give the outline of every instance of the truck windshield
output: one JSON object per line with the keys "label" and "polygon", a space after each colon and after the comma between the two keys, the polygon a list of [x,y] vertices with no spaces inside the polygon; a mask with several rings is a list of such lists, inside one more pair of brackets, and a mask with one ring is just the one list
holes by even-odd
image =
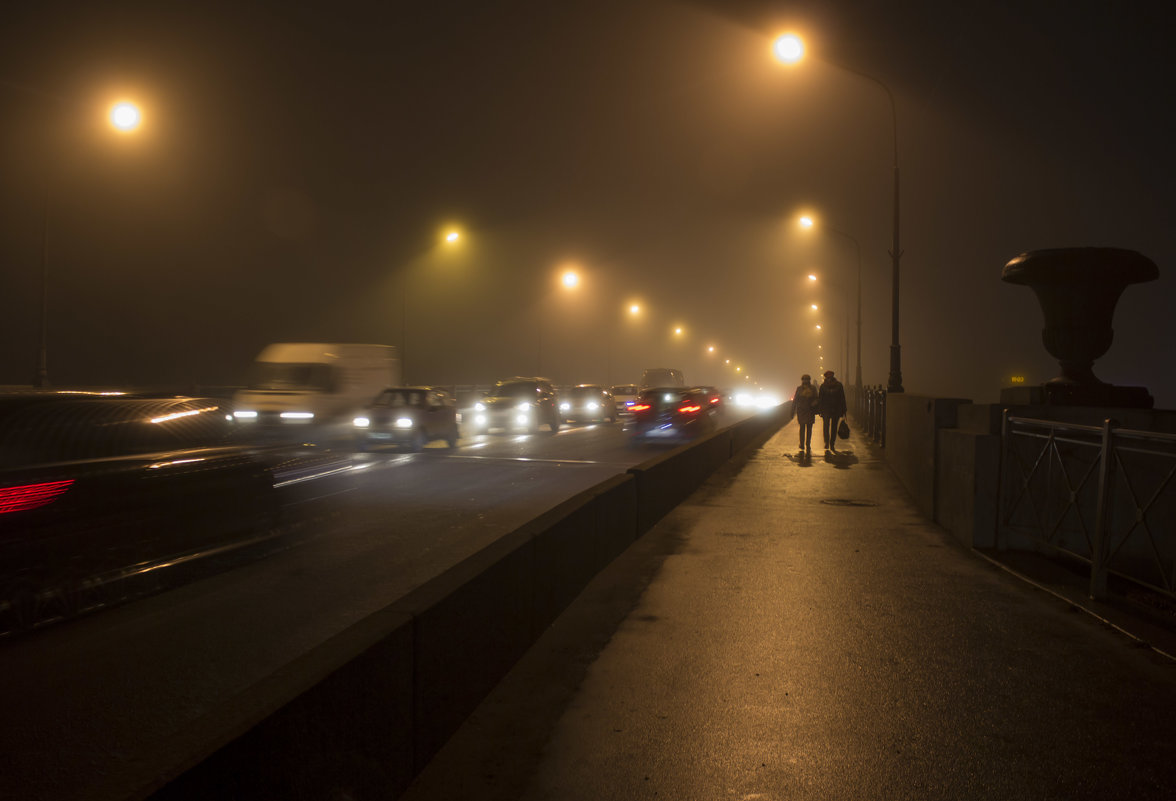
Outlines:
{"label": "truck windshield", "polygon": [[259,362],[254,365],[250,389],[261,390],[334,392],[334,383],[330,365],[317,363]]}

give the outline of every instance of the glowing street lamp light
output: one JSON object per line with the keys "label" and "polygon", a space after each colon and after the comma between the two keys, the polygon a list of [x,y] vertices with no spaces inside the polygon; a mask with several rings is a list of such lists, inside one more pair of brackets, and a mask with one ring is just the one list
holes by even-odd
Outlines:
{"label": "glowing street lamp light", "polygon": [[778,37],[773,44],[773,52],[778,60],[786,64],[796,64],[804,58],[804,45],[802,40],[797,34],[787,33]]}
{"label": "glowing street lamp light", "polygon": [[129,132],[138,128],[141,122],[141,111],[135,104],[128,102],[120,102],[112,107],[109,116],[109,120],[113,127],[121,131]]}
{"label": "glowing street lamp light", "polygon": [[818,305],[814,303],[815,304],[811,304],[811,308],[812,310],[817,311],[818,309]]}
{"label": "glowing street lamp light", "polygon": [[572,289],[576,288],[580,282],[580,278],[577,272],[573,270],[568,270],[563,273],[561,280],[565,288]]}
{"label": "glowing street lamp light", "polygon": [[460,238],[460,234],[455,231],[450,231],[445,237],[446,242],[451,243],[456,243]]}
{"label": "glowing street lamp light", "polygon": [[629,311],[630,315],[635,316],[641,313],[641,309],[640,305],[636,303],[632,303],[629,307]]}

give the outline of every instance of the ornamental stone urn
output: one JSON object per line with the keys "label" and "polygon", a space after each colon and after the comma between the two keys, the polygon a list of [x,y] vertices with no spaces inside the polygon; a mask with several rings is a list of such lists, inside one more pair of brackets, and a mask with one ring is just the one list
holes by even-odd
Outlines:
{"label": "ornamental stone urn", "polygon": [[1112,317],[1116,303],[1127,285],[1158,279],[1158,267],[1149,259],[1136,251],[1114,248],[1083,247],[1039,250],[1023,253],[1006,264],[1002,272],[1002,280],[1009,283],[1027,285],[1035,292],[1044,314],[1043,342],[1047,351],[1061,362],[1061,374],[1045,384],[1046,402],[1077,405],[1152,407],[1152,398],[1143,387],[1113,387],[1100,381],[1092,371],[1094,361],[1106,353],[1113,341]]}

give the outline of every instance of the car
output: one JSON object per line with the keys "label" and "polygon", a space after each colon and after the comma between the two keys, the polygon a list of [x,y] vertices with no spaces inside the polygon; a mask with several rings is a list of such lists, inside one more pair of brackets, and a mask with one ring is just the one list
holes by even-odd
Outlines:
{"label": "car", "polygon": [[284,499],[300,492],[307,480],[350,468],[339,456],[309,446],[260,448],[242,445],[230,420],[229,403],[216,398],[54,391],[0,395],[0,633],[19,631],[150,592],[237,554],[252,553],[279,534]]}
{"label": "car", "polygon": [[471,416],[474,432],[481,434],[496,429],[538,433],[544,425],[551,434],[558,432],[562,419],[559,412],[557,392],[549,379],[537,377],[513,377],[501,380],[476,403]]}
{"label": "car", "polygon": [[635,447],[648,443],[680,444],[712,431],[716,428],[713,416],[706,407],[708,401],[706,396],[692,389],[677,387],[644,388],[630,407],[633,416],[627,427],[629,446]]}
{"label": "car", "polygon": [[580,384],[571,388],[560,397],[559,409],[564,422],[591,423],[607,422],[614,423],[618,420],[617,408],[612,394],[602,386],[593,384]]}
{"label": "car", "polygon": [[635,401],[639,391],[638,385],[633,384],[613,385],[610,390],[614,398],[614,402],[619,415],[623,418],[630,418],[632,414],[628,407]]}
{"label": "car", "polygon": [[361,414],[353,418],[356,450],[367,451],[387,445],[406,447],[418,453],[430,442],[443,439],[451,449],[457,447],[459,432],[455,397],[443,390],[426,386],[411,387],[392,387],[384,389]]}
{"label": "car", "polygon": [[724,393],[717,387],[704,385],[692,388],[695,393],[704,399],[706,408],[710,414],[715,415],[721,414],[724,410],[725,406],[724,399]]}
{"label": "car", "polygon": [[660,367],[662,368],[645,368],[640,384],[641,389],[664,387],[684,388],[686,384],[684,375],[680,369]]}

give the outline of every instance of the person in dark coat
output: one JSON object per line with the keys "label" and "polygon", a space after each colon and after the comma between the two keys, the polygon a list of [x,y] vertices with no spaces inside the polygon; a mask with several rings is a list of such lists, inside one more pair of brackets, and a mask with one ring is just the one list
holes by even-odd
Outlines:
{"label": "person in dark coat", "polygon": [[811,454],[811,440],[818,399],[818,390],[811,382],[811,378],[807,373],[801,376],[802,383],[797,387],[792,399],[793,403],[793,410],[799,426],[799,447],[801,452]]}
{"label": "person in dark coat", "polygon": [[847,411],[847,403],[843,385],[835,377],[834,371],[830,370],[824,373],[824,380],[819,389],[818,396],[818,413],[823,417],[823,431],[825,443],[825,451],[836,453],[836,443],[838,424]]}

